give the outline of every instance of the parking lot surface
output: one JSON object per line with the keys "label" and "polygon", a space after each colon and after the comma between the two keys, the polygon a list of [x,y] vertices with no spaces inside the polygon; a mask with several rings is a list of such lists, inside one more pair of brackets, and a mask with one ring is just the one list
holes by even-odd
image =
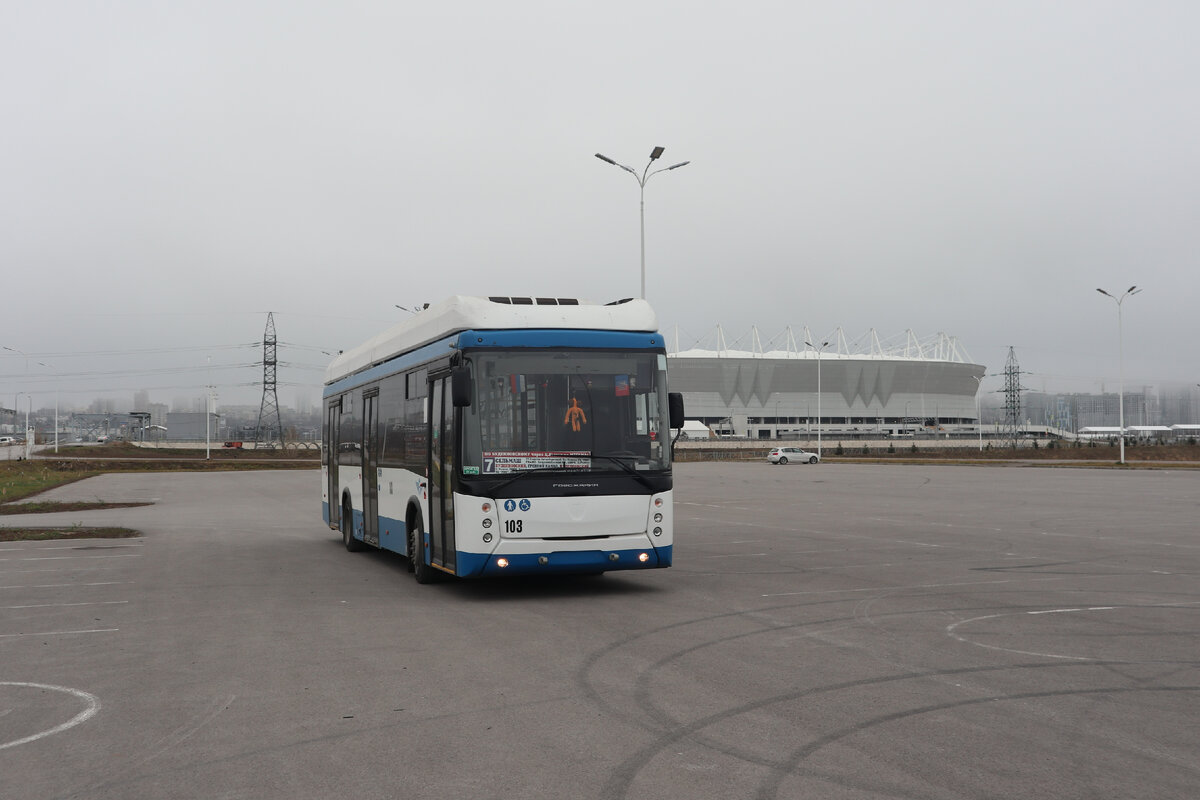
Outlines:
{"label": "parking lot surface", "polygon": [[677,464],[675,567],[592,578],[415,584],[402,559],[382,552],[349,554],[321,521],[317,472],[111,474],[57,489],[47,499],[150,500],[148,507],[3,519],[8,526],[74,521],[138,528],[139,539],[0,543],[0,798],[689,798],[1194,798],[1200,785],[1200,536],[1195,525],[1200,472],[829,464],[784,469],[758,464]]}

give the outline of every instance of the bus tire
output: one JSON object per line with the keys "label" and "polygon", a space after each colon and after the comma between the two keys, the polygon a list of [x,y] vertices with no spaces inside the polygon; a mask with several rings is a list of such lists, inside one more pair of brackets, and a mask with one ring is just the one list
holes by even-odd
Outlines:
{"label": "bus tire", "polygon": [[341,528],[343,543],[347,551],[352,552],[360,552],[363,548],[363,543],[353,536],[353,521],[352,506],[347,502],[343,504],[340,524]]}
{"label": "bus tire", "polygon": [[423,526],[418,516],[413,522],[409,529],[409,537],[408,546],[410,567],[418,584],[433,583],[435,576],[433,568],[425,563],[425,550]]}

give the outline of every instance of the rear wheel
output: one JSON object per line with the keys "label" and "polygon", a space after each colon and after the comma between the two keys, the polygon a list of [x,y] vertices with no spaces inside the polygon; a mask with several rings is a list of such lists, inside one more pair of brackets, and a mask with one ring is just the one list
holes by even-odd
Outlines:
{"label": "rear wheel", "polygon": [[425,549],[423,527],[419,519],[415,519],[409,529],[408,542],[409,561],[416,581],[420,584],[427,584],[432,582],[435,576],[433,568],[425,563]]}
{"label": "rear wheel", "polygon": [[349,552],[357,552],[363,550],[363,542],[353,537],[353,517],[352,508],[347,502],[342,508],[340,524],[344,546]]}
{"label": "rear wheel", "polygon": [[782,465],[786,465],[788,463],[788,459],[785,457],[780,457],[778,461],[778,463]]}

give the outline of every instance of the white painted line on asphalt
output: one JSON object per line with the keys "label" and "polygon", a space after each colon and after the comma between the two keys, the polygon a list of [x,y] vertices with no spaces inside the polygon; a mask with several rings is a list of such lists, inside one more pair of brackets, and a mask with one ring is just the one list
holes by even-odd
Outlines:
{"label": "white painted line on asphalt", "polygon": [[[139,547],[143,547],[144,543],[140,541],[131,543],[127,543],[108,545],[81,545],[80,540],[76,540],[72,543],[63,545],[30,546],[10,547],[0,547],[0,554],[19,551],[34,550],[40,551],[49,550],[92,549],[100,548],[107,549],[111,549]],[[90,541],[101,541],[99,540],[87,540]]]}
{"label": "white painted line on asphalt", "polygon": [[[963,637],[954,630],[961,625],[991,619],[1016,615],[1012,613],[1000,613],[963,620],[947,626],[946,633],[957,641],[982,648],[1024,655],[1065,660],[1094,661],[1096,658],[1070,656],[1066,655],[1023,650],[982,643]],[[1075,609],[1059,609],[1058,612],[1088,610],[1081,608]],[[1036,612],[1023,612],[1027,614]]]}
{"label": "white painted line on asphalt", "polygon": [[109,582],[71,583],[45,584],[23,585],[8,585],[0,586],[0,589],[21,589],[89,587],[100,586],[132,584],[134,581],[113,581]]}
{"label": "white painted line on asphalt", "polygon": [[0,610],[28,609],[33,608],[56,607],[64,607],[85,606],[100,605],[123,604],[131,602],[127,600],[121,600],[117,601],[98,601],[90,602],[56,603],[6,606],[0,607]]}
{"label": "white painted line on asphalt", "polygon": [[38,632],[7,634],[0,634],[0,638],[34,637],[39,636],[66,635],[111,632],[120,631],[116,627],[109,629],[91,629],[60,631]]}
{"label": "white painted line on asphalt", "polygon": [[68,687],[44,684],[19,682],[0,682],[0,686],[12,686],[62,692],[70,694],[83,700],[88,705],[85,709],[70,720],[52,728],[12,741],[0,743],[0,750],[35,741],[66,730],[88,720],[98,712],[101,706],[98,698],[89,693]]}
{"label": "white painted line on asphalt", "polygon": [[[779,597],[801,595],[870,592],[883,592],[890,593],[912,589],[941,588],[966,586],[989,585],[1022,582],[1039,582],[1055,580],[1064,580],[1067,576],[1054,576],[1056,577],[1034,579],[1026,578],[1002,579],[1001,580],[919,584],[900,586],[882,586],[852,589],[838,589],[805,591],[769,594],[759,595],[763,597]],[[1100,577],[1098,576],[1083,576],[1087,577]]]}
{"label": "white painted line on asphalt", "polygon": [[117,555],[104,555],[70,556],[30,557],[23,558],[9,559],[0,559],[0,561],[43,561],[52,560],[103,559],[126,558],[140,558],[142,554],[121,554]]}
{"label": "white painted line on asphalt", "polygon": [[767,553],[733,553],[731,554],[721,554],[705,556],[701,557],[710,559],[717,558],[727,558],[750,557],[760,557],[770,555]]}
{"label": "white painted line on asphalt", "polygon": [[24,548],[26,549],[43,551],[44,550],[67,550],[90,549],[109,549],[136,548],[145,547],[141,542],[134,544],[96,545],[82,547],[78,544],[58,546],[49,546],[37,548]]}
{"label": "white painted line on asphalt", "polygon": [[1066,613],[1088,611],[1112,610],[1117,607],[1088,607],[1086,608],[1068,608],[1025,612],[1026,614],[1033,615],[1061,613]]}
{"label": "white painted line on asphalt", "polygon": [[[83,567],[73,567],[65,566],[46,569],[12,569],[0,570],[0,575],[32,574],[41,574],[71,572],[76,572]],[[114,568],[120,565],[114,565],[110,567],[106,565],[98,565],[87,567],[91,571],[106,570]]]}

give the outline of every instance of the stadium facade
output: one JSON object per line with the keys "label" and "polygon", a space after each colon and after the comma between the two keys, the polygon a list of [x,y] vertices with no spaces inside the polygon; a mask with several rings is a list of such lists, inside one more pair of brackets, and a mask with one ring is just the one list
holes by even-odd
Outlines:
{"label": "stadium facade", "polygon": [[922,340],[910,331],[892,341],[882,341],[872,329],[858,342],[849,344],[839,328],[820,351],[807,343],[820,341],[806,331],[799,341],[789,328],[783,335],[784,349],[763,349],[755,331],[751,350],[730,349],[718,328],[716,349],[677,350],[668,355],[670,389],[684,394],[687,418],[703,421],[715,434],[762,439],[816,436],[818,424],[823,434],[851,437],[898,436],[921,433],[977,434],[979,421],[977,395],[986,367],[973,363],[954,337],[941,334]]}

